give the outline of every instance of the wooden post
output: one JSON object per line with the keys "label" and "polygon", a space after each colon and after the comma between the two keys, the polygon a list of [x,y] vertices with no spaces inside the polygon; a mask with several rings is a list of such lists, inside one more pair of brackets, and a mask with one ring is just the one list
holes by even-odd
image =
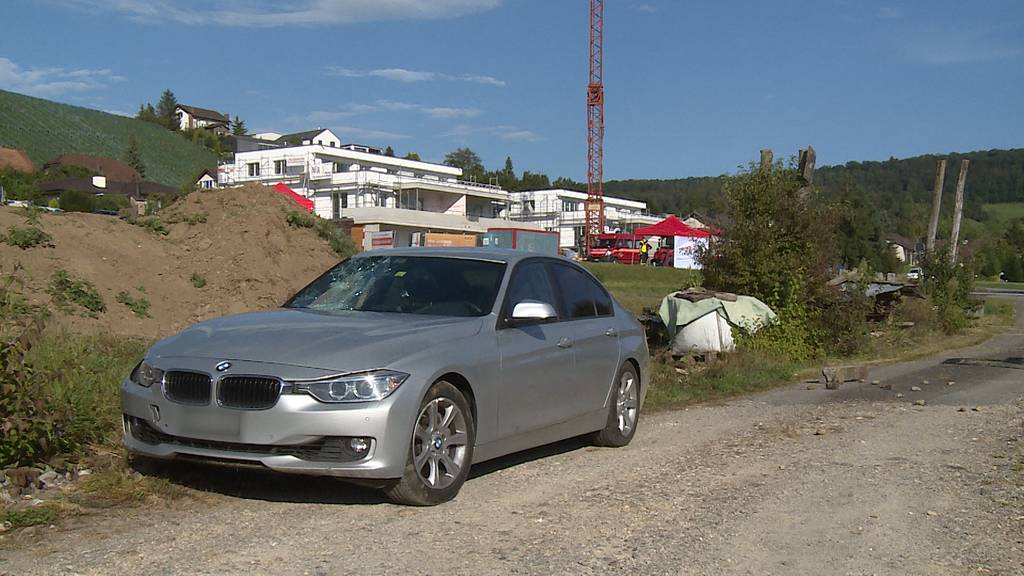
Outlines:
{"label": "wooden post", "polygon": [[799,173],[803,182],[801,188],[797,191],[801,199],[811,192],[812,189],[816,163],[816,153],[813,147],[809,145],[806,149],[799,151]]}
{"label": "wooden post", "polygon": [[963,159],[961,163],[956,192],[954,214],[953,227],[950,240],[950,259],[951,263],[955,264],[957,259],[960,227],[962,215],[966,177],[969,164],[969,159]]}
{"label": "wooden post", "polygon": [[771,170],[773,159],[773,153],[771,149],[762,149],[760,152],[760,170],[763,172],[768,172]]}
{"label": "wooden post", "polygon": [[933,203],[931,217],[929,224],[926,248],[928,253],[934,252],[938,222],[940,214],[941,200],[943,191],[946,168],[946,158],[938,160],[937,165],[933,196]]}

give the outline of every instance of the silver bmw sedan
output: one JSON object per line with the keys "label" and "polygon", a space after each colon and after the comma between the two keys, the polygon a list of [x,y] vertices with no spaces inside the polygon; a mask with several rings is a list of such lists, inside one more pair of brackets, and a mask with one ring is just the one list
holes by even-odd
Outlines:
{"label": "silver bmw sedan", "polygon": [[642,327],[589,272],[568,260],[507,250],[413,248],[371,251],[344,260],[296,294],[280,309],[229,316],[202,322],[154,345],[121,385],[125,444],[132,454],[155,458],[185,457],[217,463],[250,464],[283,472],[328,475],[379,485],[396,502],[418,505],[438,504],[456,496],[472,464],[562,439],[590,433],[600,446],[626,446],[635,433],[649,377],[648,352]]}

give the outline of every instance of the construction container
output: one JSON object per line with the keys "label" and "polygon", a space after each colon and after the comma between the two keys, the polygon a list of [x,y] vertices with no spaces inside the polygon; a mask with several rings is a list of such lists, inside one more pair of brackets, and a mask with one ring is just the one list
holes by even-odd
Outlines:
{"label": "construction container", "polygon": [[559,239],[559,233],[552,231],[543,231],[513,228],[489,228],[487,232],[480,236],[480,245],[484,247],[520,250],[555,256],[558,255]]}
{"label": "construction container", "polygon": [[428,247],[441,246],[473,247],[477,245],[477,235],[473,234],[445,233],[437,232],[426,232],[423,245]]}

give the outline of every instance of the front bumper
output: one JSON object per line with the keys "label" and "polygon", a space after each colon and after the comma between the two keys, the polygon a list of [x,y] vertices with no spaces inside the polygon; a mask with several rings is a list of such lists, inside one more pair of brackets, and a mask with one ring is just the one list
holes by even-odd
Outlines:
{"label": "front bumper", "polygon": [[[416,406],[404,401],[401,389],[380,402],[336,404],[322,403],[305,394],[283,394],[273,407],[265,410],[243,410],[223,408],[215,402],[202,406],[180,404],[166,399],[159,385],[147,389],[127,379],[121,385],[122,410],[124,417],[124,445],[130,452],[154,458],[171,459],[180,456],[210,460],[218,463],[231,462],[260,465],[275,471],[363,479],[387,479],[400,477],[406,464]],[[344,443],[351,437],[370,438],[370,446],[364,455],[344,454]],[[319,452],[331,457],[318,456],[317,447],[331,443],[333,448]]]}

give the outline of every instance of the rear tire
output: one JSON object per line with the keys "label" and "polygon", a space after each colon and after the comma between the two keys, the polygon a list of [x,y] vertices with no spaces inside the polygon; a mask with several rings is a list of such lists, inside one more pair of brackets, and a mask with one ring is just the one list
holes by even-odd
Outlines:
{"label": "rear tire", "polygon": [[617,374],[612,393],[606,427],[594,434],[593,441],[596,445],[611,447],[623,447],[630,443],[636,431],[640,415],[640,380],[636,370],[631,362],[625,362]]}
{"label": "rear tire", "polygon": [[445,381],[437,381],[428,391],[422,402],[414,425],[403,476],[398,481],[384,489],[385,494],[395,503],[418,506],[436,505],[452,499],[457,495],[469,472],[472,460],[475,437],[475,426],[469,404],[461,392],[453,385]]}

